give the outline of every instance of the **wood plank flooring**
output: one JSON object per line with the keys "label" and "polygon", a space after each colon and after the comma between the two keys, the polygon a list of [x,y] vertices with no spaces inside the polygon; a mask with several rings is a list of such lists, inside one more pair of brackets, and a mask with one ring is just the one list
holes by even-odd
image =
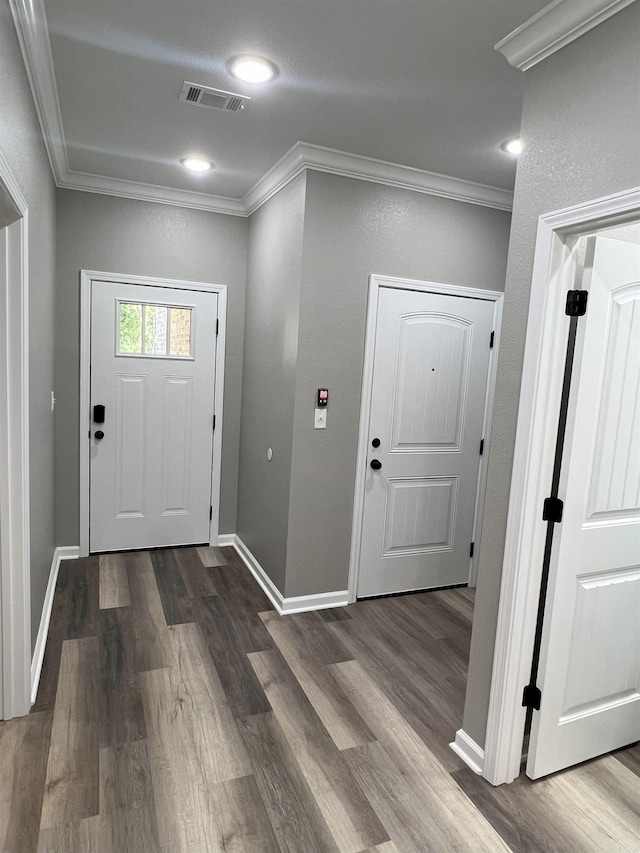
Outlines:
{"label": "wood plank flooring", "polygon": [[459,761],[448,745],[461,722],[473,606],[473,592],[459,589],[360,602],[353,606],[279,618],[232,548],[185,548],[102,556],[61,564],[38,698],[30,716],[0,724],[0,853],[337,853],[640,853],[640,744],[534,783],[523,776],[512,785],[493,788]]}

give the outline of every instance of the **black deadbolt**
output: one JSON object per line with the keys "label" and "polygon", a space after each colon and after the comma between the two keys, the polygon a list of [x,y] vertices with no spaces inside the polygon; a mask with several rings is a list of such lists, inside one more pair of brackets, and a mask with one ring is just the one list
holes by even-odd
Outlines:
{"label": "black deadbolt", "polygon": [[372,447],[377,448],[379,447],[381,443],[380,439],[376,437],[371,441]]}
{"label": "black deadbolt", "polygon": [[382,467],[382,463],[377,459],[372,459],[370,463],[370,467],[375,470],[380,470]]}
{"label": "black deadbolt", "polygon": [[96,440],[100,440],[104,438],[104,433],[102,430],[98,430],[94,433],[94,437]]}

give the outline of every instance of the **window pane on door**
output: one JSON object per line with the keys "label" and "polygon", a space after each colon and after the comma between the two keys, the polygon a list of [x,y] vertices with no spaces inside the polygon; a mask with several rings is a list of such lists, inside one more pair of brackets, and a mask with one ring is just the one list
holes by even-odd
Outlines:
{"label": "window pane on door", "polygon": [[151,303],[132,303],[118,302],[118,330],[117,355],[169,358],[192,358],[192,307],[170,306]]}
{"label": "window pane on door", "polygon": [[139,304],[125,303],[119,303],[118,342],[118,354],[142,354],[142,306]]}
{"label": "window pane on door", "polygon": [[188,308],[171,308],[170,313],[170,356],[175,357],[189,357],[191,354],[191,319],[192,309]]}
{"label": "window pane on door", "polygon": [[166,306],[150,304],[145,304],[145,322],[144,355],[167,355],[167,322],[168,310]]}

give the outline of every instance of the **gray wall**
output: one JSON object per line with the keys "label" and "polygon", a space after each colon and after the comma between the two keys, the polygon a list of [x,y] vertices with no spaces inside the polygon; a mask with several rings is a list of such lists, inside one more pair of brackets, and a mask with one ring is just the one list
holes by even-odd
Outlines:
{"label": "gray wall", "polygon": [[[250,220],[242,405],[242,421],[237,532],[279,589],[284,593],[287,542],[296,374],[298,349],[298,331],[306,178],[303,173],[259,209]],[[272,462],[267,461],[267,450],[270,446],[274,452]]]}
{"label": "gray wall", "polygon": [[58,400],[56,426],[56,532],[58,545],[76,545],[79,541],[79,341],[80,269],[201,281],[228,285],[227,339],[225,380],[220,533],[234,533],[236,528],[237,483],[245,296],[247,223],[246,219],[184,208],[67,190],[58,190],[58,242],[56,332],[56,391]]}
{"label": "gray wall", "polygon": [[638,43],[640,28],[640,4],[635,3],[528,72],[521,132],[527,146],[518,166],[508,264],[503,327],[492,438],[489,457],[484,527],[480,547],[479,574],[463,729],[480,745],[484,744],[498,607],[510,483],[537,222],[539,215],[640,185],[640,71]]}
{"label": "gray wall", "polygon": [[[508,213],[361,181],[309,171],[307,185],[294,426],[286,585],[287,597],[343,589],[347,587],[361,387],[364,356],[364,338],[369,274],[375,273],[497,290],[503,290],[510,217]],[[328,428],[323,431],[313,429],[314,395],[317,387],[329,387]]]}
{"label": "gray wall", "polygon": [[56,541],[54,534],[54,417],[50,410],[50,393],[53,388],[55,255],[55,189],[9,7],[7,0],[0,0],[0,150],[27,201],[29,209],[30,410],[31,532],[31,619],[33,644],[37,635],[48,577]]}

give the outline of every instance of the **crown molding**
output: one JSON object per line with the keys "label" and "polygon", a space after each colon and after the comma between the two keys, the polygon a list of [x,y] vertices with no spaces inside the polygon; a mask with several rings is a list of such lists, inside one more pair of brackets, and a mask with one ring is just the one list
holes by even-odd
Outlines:
{"label": "crown molding", "polygon": [[242,202],[248,216],[304,170],[308,169],[427,194],[472,204],[510,211],[513,203],[513,193],[502,189],[422,170],[302,142],[298,142],[264,175],[244,197]]}
{"label": "crown molding", "polygon": [[512,208],[513,194],[506,190],[414,168],[301,142],[297,142],[241,199],[230,198],[70,170],[67,157],[65,138],[45,13],[44,0],[9,0],[51,167],[58,187],[159,203],[170,204],[236,216],[248,216],[303,171],[308,169],[506,211]]}
{"label": "crown molding", "polygon": [[241,200],[232,198],[205,194],[200,192],[167,187],[88,173],[72,171],[68,170],[63,178],[56,183],[62,188],[114,196],[143,201],[173,205],[229,215],[246,216]]}
{"label": "crown molding", "polygon": [[554,0],[551,3],[495,45],[495,50],[503,54],[511,65],[523,71],[528,70],[600,24],[636,0]]}
{"label": "crown molding", "polygon": [[64,132],[49,38],[44,4],[44,0],[9,0],[17,34],[43,135],[46,148],[55,181],[59,183],[68,170]]}

